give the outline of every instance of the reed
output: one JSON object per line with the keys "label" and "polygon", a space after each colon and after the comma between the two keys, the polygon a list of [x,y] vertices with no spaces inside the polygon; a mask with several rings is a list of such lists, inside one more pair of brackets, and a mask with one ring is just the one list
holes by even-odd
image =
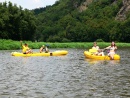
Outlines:
{"label": "reed", "polygon": [[[43,42],[35,42],[27,41],[23,41],[23,43],[27,43],[30,48],[35,49],[39,49],[42,45],[46,45],[46,43],[49,47],[50,48],[91,48],[93,46],[93,42],[73,42],[61,43],[55,42],[57,43]],[[16,41],[3,39],[0,39],[0,50],[12,50],[21,49],[20,41]],[[97,43],[99,47],[100,45],[100,48],[104,48],[110,45],[112,43],[108,42],[98,42],[99,43]],[[130,47],[130,43],[123,43],[117,42],[116,44],[118,48],[121,47]]]}

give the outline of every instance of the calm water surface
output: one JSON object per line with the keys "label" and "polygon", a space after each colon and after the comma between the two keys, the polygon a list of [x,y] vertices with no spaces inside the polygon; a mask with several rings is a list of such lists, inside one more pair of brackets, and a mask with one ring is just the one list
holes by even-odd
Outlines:
{"label": "calm water surface", "polygon": [[[69,51],[69,54],[65,56],[51,57],[14,57],[9,54],[12,52],[14,52],[14,50],[10,51],[0,51],[0,98],[130,98],[130,48],[125,49],[121,48],[123,49],[118,49],[117,53],[121,55],[121,60],[117,61],[111,60],[113,61],[93,60],[85,59],[84,54],[83,56],[84,49],[65,49]],[[51,51],[54,51],[59,49],[51,49]],[[15,51],[19,51],[21,50],[17,50]],[[35,50],[33,51],[37,51],[39,50]]]}

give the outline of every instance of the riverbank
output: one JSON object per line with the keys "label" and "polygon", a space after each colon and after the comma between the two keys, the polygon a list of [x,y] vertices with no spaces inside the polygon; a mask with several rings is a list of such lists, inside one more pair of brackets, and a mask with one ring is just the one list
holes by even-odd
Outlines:
{"label": "riverbank", "polygon": [[[27,41],[23,41],[23,43],[27,43],[30,48],[34,49],[38,49],[43,45],[47,44],[49,47],[50,48],[91,48],[93,46],[93,42],[75,42],[61,43],[55,42],[57,43],[43,42],[35,42]],[[0,50],[12,50],[21,49],[20,42],[21,41],[16,41],[10,40],[0,39]],[[98,42],[98,46],[100,46],[100,48],[103,48],[108,46],[112,43],[108,42]],[[118,43],[120,42],[116,43],[116,44],[118,48],[121,47],[130,47],[130,43]]]}

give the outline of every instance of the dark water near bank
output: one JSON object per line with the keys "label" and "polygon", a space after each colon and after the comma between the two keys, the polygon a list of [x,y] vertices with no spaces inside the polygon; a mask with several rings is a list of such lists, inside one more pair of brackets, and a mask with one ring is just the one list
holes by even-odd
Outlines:
{"label": "dark water near bank", "polygon": [[[65,56],[53,57],[14,57],[10,55],[10,53],[15,51],[0,51],[0,98],[130,98],[130,48],[125,49],[121,48],[123,49],[118,49],[117,53],[121,55],[121,60],[117,61],[111,61],[93,60],[85,59],[84,54],[83,56],[84,49],[65,49],[69,51],[69,54]],[[55,49],[51,49],[52,52]],[[35,50],[33,51],[37,51],[39,50]]]}

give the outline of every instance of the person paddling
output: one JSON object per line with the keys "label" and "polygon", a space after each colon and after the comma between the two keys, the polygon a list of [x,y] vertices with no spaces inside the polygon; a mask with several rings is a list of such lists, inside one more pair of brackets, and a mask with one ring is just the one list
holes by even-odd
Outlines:
{"label": "person paddling", "polygon": [[97,46],[97,42],[94,42],[93,45],[92,49],[99,50],[99,46]]}
{"label": "person paddling", "polygon": [[49,52],[49,50],[47,46],[48,45],[42,45],[42,47],[40,49],[40,53],[42,53],[44,49],[45,53],[47,53]]}
{"label": "person paddling", "polygon": [[25,43],[24,45],[22,42],[23,41],[19,41],[21,42],[22,50],[23,54],[27,54],[32,53],[34,52],[27,46],[29,45]]}
{"label": "person paddling", "polygon": [[94,42],[93,45],[92,49],[96,50],[98,51],[93,54],[100,56],[104,56],[104,55],[103,51],[98,47],[100,46],[97,46],[97,42]]}
{"label": "person paddling", "polygon": [[115,51],[117,48],[117,47],[114,41],[112,41],[111,44],[112,45],[107,47],[104,49],[109,49],[108,57],[109,55],[112,61],[114,59]]}

